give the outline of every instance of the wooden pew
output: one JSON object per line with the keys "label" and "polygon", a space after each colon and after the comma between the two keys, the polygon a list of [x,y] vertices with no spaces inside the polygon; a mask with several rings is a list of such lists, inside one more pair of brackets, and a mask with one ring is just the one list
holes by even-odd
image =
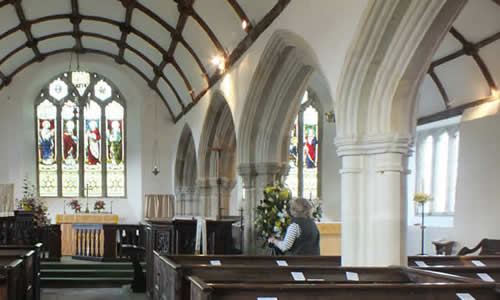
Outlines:
{"label": "wooden pew", "polygon": [[[362,280],[363,273],[359,274],[360,281],[352,281],[348,283],[344,281],[338,282],[312,282],[292,283],[288,282],[278,283],[274,282],[266,283],[243,282],[237,283],[214,283],[210,279],[204,280],[194,276],[187,277],[191,283],[190,294],[191,300],[248,300],[252,299],[263,300],[300,300],[353,299],[403,299],[407,300],[446,299],[458,299],[457,294],[466,293],[477,299],[496,299],[495,285],[470,279],[401,267],[390,267],[388,268],[376,268],[381,274],[399,272],[403,277],[403,282],[368,282]],[[357,268],[337,268],[347,270],[352,270]]]}
{"label": "wooden pew", "polygon": [[5,262],[15,259],[22,259],[23,261],[22,267],[24,276],[24,293],[27,299],[40,300],[40,263],[41,257],[40,257],[42,245],[43,244],[39,243],[33,246],[4,245],[0,246],[0,258]]}
{"label": "wooden pew", "polygon": [[408,256],[408,266],[412,267],[414,266],[419,267],[423,265],[416,262],[422,262],[429,266],[474,266],[481,263],[488,266],[500,266],[500,256]]}
{"label": "wooden pew", "polygon": [[[496,266],[492,267],[488,266],[484,267],[468,266],[434,266],[432,267],[422,267],[417,269],[423,270],[432,271],[450,274],[465,277],[481,280],[483,280],[479,274],[487,274],[492,279],[500,286],[500,266]],[[488,278],[485,275],[484,278]]]}
{"label": "wooden pew", "polygon": [[14,259],[7,257],[0,257],[0,276],[4,278],[4,280],[1,285],[2,295],[7,295],[6,298],[0,298],[0,299],[17,300],[21,300],[30,299],[25,297],[25,285],[24,264],[22,259]]}

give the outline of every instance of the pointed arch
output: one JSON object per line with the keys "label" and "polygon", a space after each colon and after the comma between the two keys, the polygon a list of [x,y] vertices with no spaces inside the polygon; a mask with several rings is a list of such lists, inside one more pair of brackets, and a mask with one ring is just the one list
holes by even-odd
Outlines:
{"label": "pointed arch", "polygon": [[176,197],[177,198],[176,209],[176,213],[180,215],[194,215],[198,214],[198,206],[196,202],[195,191],[196,193],[197,165],[197,160],[195,146],[192,133],[190,127],[186,124],[183,129],[181,135],[178,145],[177,155],[175,167],[175,176],[174,180]]}
{"label": "pointed arch", "polygon": [[[220,92],[216,91],[213,95],[207,112],[202,131],[199,147],[199,152],[200,166],[198,176],[198,183],[202,200],[202,210],[208,215],[215,215],[219,212],[227,215],[229,211],[230,199],[230,194],[235,185],[236,179],[236,138],[235,127],[231,110],[225,98]],[[221,211],[219,211],[219,196],[218,185],[220,185]],[[218,151],[220,151],[220,157],[218,157]]]}

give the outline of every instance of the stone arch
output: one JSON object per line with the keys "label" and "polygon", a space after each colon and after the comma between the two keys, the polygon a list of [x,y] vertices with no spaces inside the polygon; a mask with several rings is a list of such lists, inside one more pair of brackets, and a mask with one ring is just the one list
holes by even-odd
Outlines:
{"label": "stone arch", "polygon": [[303,38],[294,33],[283,30],[277,30],[271,37],[264,50],[251,81],[238,134],[238,173],[243,178],[244,198],[243,206],[246,212],[245,235],[245,251],[250,254],[256,250],[255,243],[256,238],[253,226],[254,213],[256,204],[261,196],[261,192],[265,187],[286,174],[288,170],[288,158],[290,129],[298,113],[302,96],[307,88],[312,75],[316,72],[321,76],[318,66],[315,53]]}
{"label": "stone arch", "polygon": [[[201,213],[210,216],[224,215],[228,215],[231,197],[231,193],[236,183],[236,138],[235,127],[231,110],[225,98],[220,92],[216,91],[213,95],[205,119],[200,140],[199,151],[200,167],[198,171],[198,185],[201,201]],[[218,150],[220,150],[220,161],[218,155]],[[221,201],[219,204],[219,194],[220,193]]]}
{"label": "stone arch", "polygon": [[195,196],[196,195],[197,163],[196,151],[192,133],[190,127],[186,124],[183,129],[179,140],[175,168],[175,174],[174,181],[176,197],[176,214],[181,215],[199,215],[199,207],[198,202]]}
{"label": "stone arch", "polygon": [[407,158],[416,124],[415,104],[417,91],[430,64],[433,54],[465,4],[466,0],[422,0],[410,1],[402,0],[392,1],[376,0],[365,10],[365,15],[346,59],[336,96],[337,120],[337,152],[342,158],[342,237],[343,265],[385,265],[406,263],[406,178]]}

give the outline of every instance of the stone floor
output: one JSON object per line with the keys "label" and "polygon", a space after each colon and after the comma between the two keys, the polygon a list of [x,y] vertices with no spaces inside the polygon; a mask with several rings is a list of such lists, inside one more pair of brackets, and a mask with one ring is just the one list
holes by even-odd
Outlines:
{"label": "stone floor", "polygon": [[74,300],[148,300],[147,296],[143,293],[132,293],[126,288],[97,288],[93,289],[89,288],[70,288],[66,289],[41,289],[41,300],[65,300],[69,299]]}

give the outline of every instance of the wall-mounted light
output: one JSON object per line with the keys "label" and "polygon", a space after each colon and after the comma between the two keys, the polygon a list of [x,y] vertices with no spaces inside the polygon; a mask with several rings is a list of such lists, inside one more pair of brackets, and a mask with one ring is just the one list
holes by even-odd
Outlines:
{"label": "wall-mounted light", "polygon": [[500,91],[496,90],[497,89],[492,89],[491,92],[492,97],[497,100],[500,100]]}
{"label": "wall-mounted light", "polygon": [[336,119],[335,121],[335,115],[333,111],[334,110],[327,112],[325,114],[325,120],[330,123],[335,123]]}
{"label": "wall-mounted light", "polygon": [[225,69],[225,58],[219,54],[212,59],[212,64],[216,66],[222,73]]}
{"label": "wall-mounted light", "polygon": [[242,20],[242,29],[245,30],[248,28],[248,21],[246,20]]}

